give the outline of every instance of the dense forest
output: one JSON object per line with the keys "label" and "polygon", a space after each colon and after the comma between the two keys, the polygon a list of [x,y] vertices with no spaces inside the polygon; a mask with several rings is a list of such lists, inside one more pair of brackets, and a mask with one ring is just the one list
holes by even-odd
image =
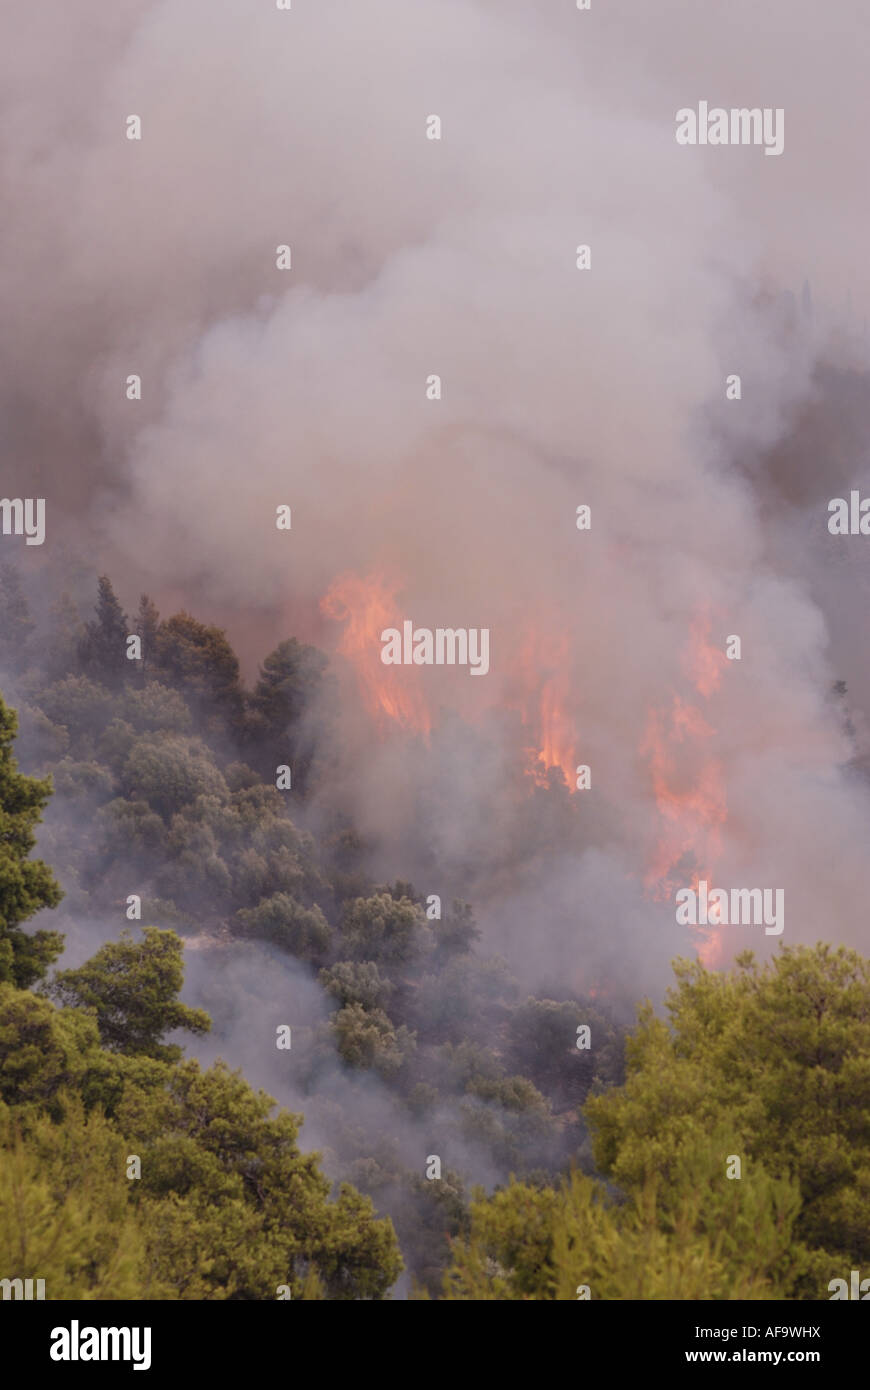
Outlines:
{"label": "dense forest", "polygon": [[[870,1264],[870,963],[843,947],[783,948],[763,967],[746,953],[727,974],[679,961],[665,1019],[646,1004],[628,1035],[597,999],[527,996],[502,960],[482,954],[471,905],[457,900],[437,919],[411,882],[377,883],[368,876],[366,842],[347,817],[312,817],[306,808],[331,753],[327,658],[291,637],[266,656],[250,690],[224,632],[182,612],[163,620],[147,596],[128,618],[107,577],[100,577],[95,612],[84,620],[70,596],[37,613],[12,567],[0,571],[0,1172],[0,1276],[45,1279],[48,1298],[387,1299],[398,1290],[420,1299],[629,1299],[828,1298],[828,1282]],[[336,1116],[330,1162],[299,1147],[301,1120],[220,1060],[206,1066],[187,1056],[210,1031],[221,1041],[223,1013],[182,1003],[186,950],[195,940],[260,948],[293,962],[323,998],[324,1021],[292,1029],[293,1090],[315,1114],[336,1074],[390,1096],[395,1133],[372,1134]],[[83,964],[62,969],[63,936],[43,914],[55,908],[70,919],[118,926]],[[474,1153],[488,1172],[487,1188],[473,1186],[462,1157]]]}

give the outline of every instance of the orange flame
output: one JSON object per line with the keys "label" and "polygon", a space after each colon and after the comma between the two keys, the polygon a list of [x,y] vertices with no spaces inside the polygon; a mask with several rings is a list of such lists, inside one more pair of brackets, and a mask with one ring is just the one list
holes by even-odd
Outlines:
{"label": "orange flame", "polygon": [[572,699],[567,663],[569,652],[569,638],[563,634],[556,638],[546,637],[538,630],[528,632],[519,652],[519,667],[515,681],[519,693],[513,704],[519,708],[523,726],[529,729],[533,742],[526,751],[531,763],[526,772],[540,786],[548,785],[547,771],[552,768],[559,768],[570,791],[575,791],[576,733],[574,720],[568,712]]}
{"label": "orange flame", "polygon": [[[724,932],[721,926],[717,926],[721,918],[721,907],[717,902],[714,906],[708,904],[707,913],[708,921],[707,925],[699,924],[693,929],[700,938],[696,945],[697,956],[706,969],[714,969],[725,962]],[[695,892],[699,891],[700,878],[706,878],[708,897],[713,892],[713,885],[707,874],[696,874],[693,879],[692,886]]]}
{"label": "orange flame", "polygon": [[[418,667],[386,666],[381,662],[381,632],[389,626],[401,630],[403,619],[396,599],[402,584],[381,570],[366,576],[347,571],[336,578],[321,601],[321,612],[344,625],[338,648],[354,671],[366,707],[382,732],[391,723],[429,738],[433,720],[421,687]],[[506,696],[508,705],[519,710],[523,726],[529,731],[531,743],[525,750],[530,764],[525,771],[539,785],[548,786],[548,771],[558,769],[569,789],[574,793],[577,756],[575,723],[570,711],[573,699],[570,683],[570,638],[562,633],[555,637],[530,629],[518,652],[512,691]]]}
{"label": "orange flame", "polygon": [[[702,877],[712,891],[712,875],[709,868],[720,854],[721,829],[728,818],[722,764],[703,744],[715,733],[698,706],[674,694],[670,710],[651,710],[640,751],[648,761],[657,808],[665,823],[653,853],[645,883],[648,893],[659,900],[673,899],[677,888],[684,882],[687,864],[696,866],[692,883],[695,892]],[[711,620],[708,611],[700,610],[690,625],[690,642],[683,666],[698,695],[707,700],[718,688],[728,659],[709,642]],[[710,910],[711,923],[694,928],[701,938],[696,949],[703,964],[710,969],[724,959],[724,935],[712,919],[717,908]]]}
{"label": "orange flame", "polygon": [[[717,854],[719,845],[718,830],[728,816],[722,784],[722,767],[717,759],[701,753],[700,766],[694,779],[687,786],[678,766],[675,746],[686,739],[685,708],[677,696],[669,720],[666,713],[654,710],[650,714],[641,750],[649,763],[657,809],[666,822],[646,877],[647,887],[660,897],[671,896],[679,884],[670,874],[688,854],[698,862],[704,862]],[[708,736],[712,730],[694,725],[688,736],[694,740]]]}
{"label": "orange flame", "polygon": [[390,720],[407,729],[428,738],[431,728],[431,716],[419,686],[419,671],[415,667],[385,666],[381,660],[381,632],[388,627],[401,628],[402,621],[396,600],[399,584],[389,580],[380,572],[365,577],[347,571],[336,578],[321,602],[321,610],[329,617],[345,624],[338,649],[349,661],[355,673],[367,708],[382,731]]}
{"label": "orange flame", "polygon": [[707,698],[718,689],[728,662],[723,651],[712,644],[709,639],[712,622],[709,608],[705,606],[698,611],[690,623],[690,640],[683,666],[698,693]]}

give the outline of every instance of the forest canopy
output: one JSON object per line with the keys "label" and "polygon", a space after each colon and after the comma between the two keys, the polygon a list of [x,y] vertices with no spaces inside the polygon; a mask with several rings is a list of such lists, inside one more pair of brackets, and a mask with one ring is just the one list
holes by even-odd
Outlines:
{"label": "forest canopy", "polygon": [[[678,960],[664,1018],[645,1002],[629,1034],[601,1001],[554,989],[552,997],[528,996],[503,960],[483,954],[471,904],[455,900],[434,920],[413,883],[370,878],[364,839],[348,817],[319,822],[306,811],[330,752],[328,661],[319,651],[289,638],[266,657],[250,690],[226,634],[184,612],[163,620],[147,595],[129,618],[105,575],[86,621],[68,596],[35,619],[14,571],[5,568],[0,589],[0,1077],[0,1271],[47,1280],[49,1298],[266,1298],[381,1299],[399,1291],[423,1298],[470,1299],[643,1299],[828,1298],[828,1282],[870,1262],[870,965],[854,952],[828,946],[783,948],[763,967],[747,954],[726,974]],[[219,990],[209,1010],[182,1002],[186,947],[194,938],[289,962],[320,1002],[322,1020],[293,1031],[294,1083],[330,1144],[324,1159],[299,1147],[301,1120],[220,1060],[204,1067],[186,1052],[225,1027]],[[118,928],[78,965],[59,969],[63,933],[47,924],[55,910],[67,924],[114,921]],[[376,1132],[364,1130],[334,1101],[336,1079],[378,1098]],[[292,799],[275,784],[278,763],[294,768]],[[469,1166],[489,1173],[488,1189],[469,1190]],[[125,659],[127,633],[141,635],[141,660]]]}

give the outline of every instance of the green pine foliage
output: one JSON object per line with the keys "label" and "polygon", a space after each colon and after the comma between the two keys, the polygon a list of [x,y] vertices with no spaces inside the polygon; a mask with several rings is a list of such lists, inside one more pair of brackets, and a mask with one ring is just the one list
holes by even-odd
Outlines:
{"label": "green pine foliage", "polygon": [[[183,612],[162,620],[146,595],[130,624],[107,576],[99,581],[96,614],[84,625],[67,595],[38,625],[16,578],[0,576],[0,651],[22,719],[15,766],[16,714],[0,700],[0,1268],[50,1281],[49,1298],[271,1298],[286,1283],[295,1298],[384,1299],[406,1264],[419,1297],[574,1300],[586,1285],[594,1298],[827,1298],[827,1280],[870,1263],[866,1214],[870,1191],[870,966],[857,954],[828,947],[786,949],[762,969],[748,956],[727,976],[679,961],[667,1020],[645,1007],[628,1042],[603,1005],[561,990],[555,998],[526,998],[503,961],[482,954],[471,905],[456,901],[433,921],[413,883],[371,881],[365,844],[351,821],[306,814],[331,750],[329,670],[322,654],[290,638],[266,657],[250,691],[225,633]],[[182,1004],[182,932],[289,960],[323,998],[322,1020],[293,1032],[294,1078],[329,1139],[331,1167],[353,1181],[335,1190],[297,1140],[302,1117],[286,1114],[220,1062],[206,1069],[185,1057],[176,1034],[220,1033],[232,986],[215,982],[205,1011]],[[102,946],[87,962],[46,978],[64,943],[38,916],[61,903],[67,920],[123,920],[127,893],[141,894],[145,927]],[[399,1119],[373,1137],[319,1088],[334,1077],[390,1097]],[[422,1176],[427,1152],[475,1152],[493,1176],[494,1191],[468,1196],[465,1177],[446,1162],[440,1182]],[[424,1140],[416,1166],[401,1142],[402,1116]],[[275,787],[275,768],[288,762],[294,773],[292,797]],[[143,662],[127,660],[127,633],[143,638]],[[578,1025],[592,1026],[594,1049],[575,1048]],[[142,1178],[127,1177],[128,1158],[139,1155]],[[743,1163],[739,1181],[725,1175],[733,1155]]]}
{"label": "green pine foliage", "polygon": [[62,950],[62,939],[58,933],[46,929],[27,934],[21,926],[43,908],[54,908],[62,899],[62,892],[51,871],[43,861],[29,858],[36,843],[35,830],[51,792],[51,781],[26,777],[19,772],[12,748],[17,730],[17,716],[0,698],[0,981],[10,981],[24,989],[38,981]]}
{"label": "green pine foliage", "polygon": [[698,964],[678,960],[667,1022],[645,1004],[627,1044],[626,1082],[589,1099],[584,1109],[594,1131],[594,1151],[604,1182],[576,1172],[557,1189],[517,1183],[472,1204],[470,1235],[455,1244],[443,1295],[449,1299],[576,1299],[584,1287],[591,1297],[610,1299],[823,1299],[831,1279],[870,1263],[867,1216],[870,1172],[870,963],[851,949],[819,946],[784,948],[763,968],[746,952],[729,974],[711,974]]}
{"label": "green pine foliage", "polygon": [[724,975],[705,972],[697,963],[677,962],[675,987],[669,995],[669,1025],[645,1008],[627,1050],[628,1076],[624,1087],[590,1101],[586,1111],[596,1131],[595,1152],[603,1174],[634,1191],[656,1173],[667,1191],[673,1190],[673,1176],[712,1126],[725,1126],[725,1152],[742,1156],[749,1172],[760,1163],[771,1173],[789,1174],[799,1185],[802,1204],[794,1235],[805,1252],[806,1268],[793,1285],[792,1296],[815,1298],[842,1269],[870,1263],[870,1226],[866,1220],[870,1184],[870,963],[855,951],[822,945],[784,948],[762,969],[749,951],[739,958],[736,970]]}

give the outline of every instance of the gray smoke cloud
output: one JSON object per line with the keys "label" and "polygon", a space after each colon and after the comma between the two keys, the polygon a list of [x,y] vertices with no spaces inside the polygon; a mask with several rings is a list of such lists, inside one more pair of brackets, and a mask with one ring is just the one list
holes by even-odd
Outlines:
{"label": "gray smoke cloud", "polygon": [[[238,1],[135,4],[21,7],[0,63],[0,180],[10,214],[0,293],[5,335],[0,372],[9,493],[45,490],[51,547],[97,553],[131,594],[142,588],[225,624],[250,663],[287,631],[336,650],[343,630],[319,605],[341,573],[395,575],[398,620],[492,629],[491,673],[428,669],[410,673],[433,721],[430,742],[374,722],[346,665],[340,755],[320,803],[348,805],[371,840],[382,872],[426,877],[425,891],[473,896],[488,939],[530,978],[605,978],[618,993],[658,992],[671,956],[693,942],[646,881],[663,842],[695,827],[669,877],[707,870],[717,884],[785,888],[787,942],[830,937],[861,944],[869,804],[831,684],[845,676],[858,722],[870,696],[870,672],[853,639],[867,581],[861,541],[827,536],[826,500],[867,478],[860,445],[866,352],[855,327],[867,306],[865,138],[854,105],[863,83],[869,19],[862,3],[740,0],[721,11],[684,2],[535,6],[516,0],[298,0],[290,13]],[[756,148],[682,149],[673,139],[676,109],[699,102],[785,109],[785,152],[772,159]],[[593,791],[534,793],[523,749],[537,741],[538,695],[550,682],[574,761],[592,766]],[[738,633],[744,652],[705,694],[691,665],[693,623],[708,613],[710,648]],[[656,802],[648,729],[659,718],[669,787],[683,804],[675,822]],[[759,930],[729,930],[722,959],[741,946],[771,947]],[[742,401],[725,402],[725,376],[742,375]],[[128,374],[142,375],[143,401],[124,399]],[[293,531],[275,530],[277,505],[293,507]],[[292,246],[292,271],[276,269],[276,246]],[[578,504],[592,507],[592,531],[576,531]],[[805,277],[814,287],[814,319],[799,302]],[[125,139],[125,119],[141,116],[142,142]],[[442,376],[443,400],[426,400],[429,374]],[[428,115],[441,116],[442,140],[425,139]],[[591,246],[591,270],[575,268],[577,245]]]}

